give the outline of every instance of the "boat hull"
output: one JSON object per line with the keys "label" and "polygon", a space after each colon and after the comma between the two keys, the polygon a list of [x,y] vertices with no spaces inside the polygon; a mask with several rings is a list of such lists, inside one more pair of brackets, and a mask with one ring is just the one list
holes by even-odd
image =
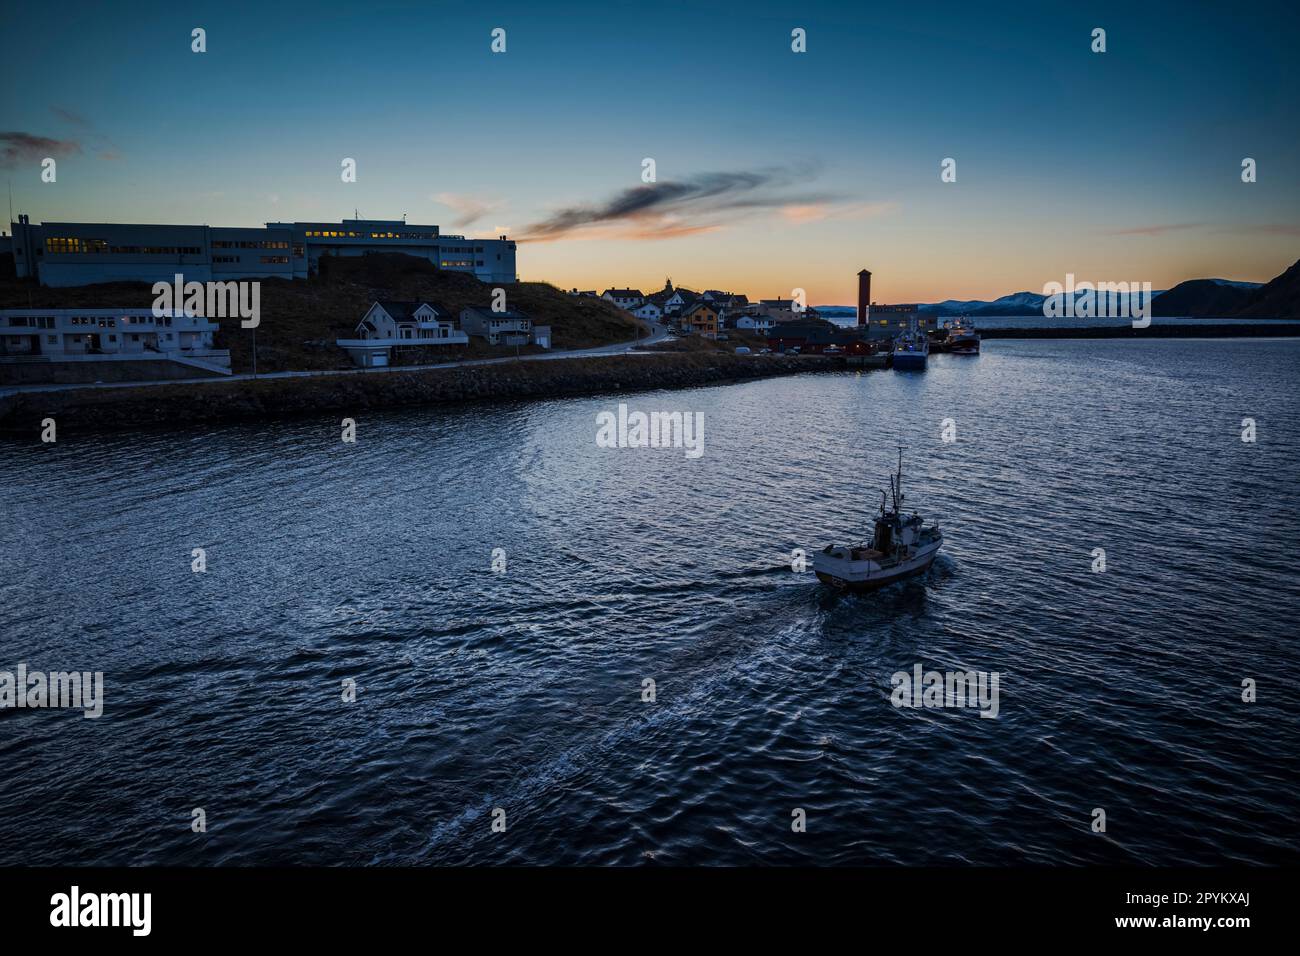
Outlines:
{"label": "boat hull", "polygon": [[937,555],[932,555],[925,563],[890,575],[885,575],[861,581],[854,581],[838,577],[829,572],[819,570],[815,571],[817,578],[823,583],[839,589],[860,593],[867,593],[876,591],[895,583],[927,572],[933,564]]}
{"label": "boat hull", "polygon": [[925,370],[927,363],[927,354],[918,352],[893,352],[893,369],[898,370]]}
{"label": "boat hull", "polygon": [[853,549],[835,549],[835,553],[818,552],[813,555],[813,570],[819,581],[837,588],[856,591],[875,591],[901,580],[925,573],[936,559],[943,543],[943,536],[939,535],[925,543],[910,557],[899,563],[882,567],[875,554],[852,557]]}

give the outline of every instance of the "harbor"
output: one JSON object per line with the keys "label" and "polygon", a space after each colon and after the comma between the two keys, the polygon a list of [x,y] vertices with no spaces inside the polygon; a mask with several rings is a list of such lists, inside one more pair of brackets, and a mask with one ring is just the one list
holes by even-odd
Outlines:
{"label": "harbor", "polygon": [[[1288,621],[1288,543],[1300,534],[1294,377],[1300,341],[1028,341],[988,340],[978,359],[937,354],[924,373],[821,371],[680,388],[612,388],[594,394],[354,409],[357,443],[339,442],[340,413],[6,443],[0,462],[10,520],[0,524],[0,620],[12,664],[104,672],[104,715],[0,712],[0,759],[25,766],[7,782],[0,843],[43,846],[48,863],[211,865],[331,864],[902,865],[1210,864],[1228,854],[1272,865],[1298,862],[1289,827],[1298,715],[1275,700],[1267,674],[1300,668]],[[868,536],[902,444],[904,508],[943,528],[944,544],[927,574],[863,595],[821,584],[812,569],[817,550]],[[705,415],[705,454],[596,447],[597,415],[618,405]],[[1000,673],[998,716],[894,707],[890,674],[926,670]],[[1201,545],[1207,539],[1244,556],[1230,589]],[[1087,824],[1092,807],[1106,807],[1115,839],[1098,839]],[[970,767],[982,791],[953,787],[952,766]],[[1260,679],[1260,704],[1240,704],[1240,680]],[[1258,443],[1241,442],[1241,416],[1259,415]],[[808,834],[790,831],[790,807],[808,809]],[[491,832],[492,807],[507,811],[509,838]],[[208,809],[207,835],[188,828],[194,806]],[[403,373],[354,373],[349,381],[399,381]],[[356,703],[339,703],[341,678],[357,681]],[[939,818],[946,840],[916,841]],[[206,572],[192,571],[192,549],[206,549]],[[1093,571],[1095,547],[1107,549],[1107,571]],[[49,813],[49,793],[78,793]],[[791,569],[795,548],[808,554],[807,570]],[[1242,524],[1265,501],[1269,520]]]}

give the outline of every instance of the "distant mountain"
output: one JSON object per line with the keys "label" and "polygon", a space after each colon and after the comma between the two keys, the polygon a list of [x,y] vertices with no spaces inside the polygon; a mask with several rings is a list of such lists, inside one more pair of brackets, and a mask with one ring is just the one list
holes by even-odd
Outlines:
{"label": "distant mountain", "polygon": [[946,300],[942,302],[920,305],[922,311],[946,315],[1022,315],[1042,313],[1045,295],[1024,291],[1003,296],[993,301],[977,300]]}
{"label": "distant mountain", "polygon": [[1282,274],[1252,292],[1249,300],[1237,315],[1241,317],[1282,318],[1300,318],[1300,259]]}
{"label": "distant mountain", "polygon": [[1158,317],[1233,317],[1246,307],[1255,291],[1261,287],[1259,283],[1237,282],[1219,279],[1195,279],[1182,282],[1166,292],[1153,302],[1153,314]]}
{"label": "distant mountain", "polygon": [[[974,317],[981,316],[1019,316],[1043,314],[1044,304],[1048,297],[1041,294],[1024,291],[1000,297],[994,300],[946,300],[938,303],[918,304],[918,311],[946,316],[966,315]],[[826,316],[851,317],[856,315],[856,307],[846,306],[817,306],[819,312]],[[1119,296],[1118,301],[1123,308],[1127,296]],[[1162,295],[1162,291],[1153,291],[1152,298]],[[1076,301],[1085,293],[1075,293]],[[1058,305],[1058,312],[1065,313]]]}
{"label": "distant mountain", "polygon": [[[1300,260],[1281,275],[1266,284],[1214,278],[1187,280],[1166,291],[1157,289],[1152,292],[1152,311],[1156,317],[1237,317],[1300,318]],[[1024,290],[992,300],[950,300],[918,305],[920,311],[941,315],[1000,316],[1043,315],[1046,296]],[[817,306],[819,312],[825,317],[856,317],[856,306]],[[1125,297],[1120,297],[1119,304],[1123,310]]]}

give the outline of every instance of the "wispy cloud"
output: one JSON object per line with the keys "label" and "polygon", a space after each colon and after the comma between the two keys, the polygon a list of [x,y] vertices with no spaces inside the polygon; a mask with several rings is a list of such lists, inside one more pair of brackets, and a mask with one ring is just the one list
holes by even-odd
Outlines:
{"label": "wispy cloud", "polygon": [[49,110],[63,123],[75,127],[80,131],[79,136],[86,150],[95,154],[100,160],[115,161],[122,159],[123,153],[111,139],[95,128],[95,126],[88,118],[73,110],[62,106],[52,105]]}
{"label": "wispy cloud", "polygon": [[72,125],[84,128],[90,128],[90,122],[79,114],[74,111],[58,106],[51,106],[50,109],[56,116],[65,122]]}
{"label": "wispy cloud", "polygon": [[487,215],[505,205],[503,200],[484,199],[465,194],[446,192],[440,192],[429,198],[452,209],[457,215],[451,224],[455,227],[460,228],[470,226]]}
{"label": "wispy cloud", "polygon": [[1201,228],[1204,223],[1182,223],[1180,224],[1153,224],[1112,231],[1104,234],[1118,236],[1129,235],[1159,236],[1170,232]]}
{"label": "wispy cloud", "polygon": [[782,216],[789,222],[795,225],[821,221],[869,218],[882,215],[898,210],[899,204],[895,202],[875,202],[870,203],[836,204],[828,203],[794,204],[783,207],[780,211]]}
{"label": "wispy cloud", "polygon": [[1172,232],[1190,230],[1204,230],[1213,234],[1300,236],[1300,224],[1284,223],[1182,223],[1180,224],[1155,224],[1135,227],[1104,233],[1104,235],[1119,236],[1129,235],[1158,236]]}
{"label": "wispy cloud", "polygon": [[1233,231],[1245,233],[1251,233],[1267,235],[1300,236],[1300,224],[1292,223],[1266,223],[1245,225],[1237,228]]}
{"label": "wispy cloud", "polygon": [[80,154],[82,150],[80,143],[74,140],[62,140],[16,131],[0,132],[0,167],[13,168],[25,163],[38,163],[46,157],[59,158]]}
{"label": "wispy cloud", "polygon": [[809,208],[839,202],[841,198],[830,194],[790,195],[788,190],[816,177],[817,171],[813,166],[767,168],[762,170],[701,173],[689,178],[628,188],[599,203],[570,205],[525,228],[522,238],[526,241],[551,241],[563,238],[665,239],[715,231],[752,212],[797,207]]}

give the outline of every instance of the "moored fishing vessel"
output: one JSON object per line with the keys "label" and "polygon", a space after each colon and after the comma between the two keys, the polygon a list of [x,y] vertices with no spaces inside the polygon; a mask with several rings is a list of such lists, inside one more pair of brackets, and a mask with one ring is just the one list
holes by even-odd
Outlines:
{"label": "moored fishing vessel", "polygon": [[955,354],[980,354],[980,337],[973,324],[965,315],[953,321],[948,331],[945,346],[946,351]]}
{"label": "moored fishing vessel", "polygon": [[892,354],[894,370],[925,370],[929,352],[929,342],[927,334],[917,329],[916,321],[912,320],[911,326],[895,340]]}
{"label": "moored fishing vessel", "polygon": [[901,491],[902,469],[902,452],[900,448],[898,474],[890,477],[889,501],[884,493],[870,542],[863,545],[831,545],[813,555],[813,569],[819,580],[834,587],[857,591],[873,591],[900,580],[923,573],[932,565],[943,542],[943,536],[937,523],[926,527],[920,514],[905,516],[902,512],[904,497]]}

